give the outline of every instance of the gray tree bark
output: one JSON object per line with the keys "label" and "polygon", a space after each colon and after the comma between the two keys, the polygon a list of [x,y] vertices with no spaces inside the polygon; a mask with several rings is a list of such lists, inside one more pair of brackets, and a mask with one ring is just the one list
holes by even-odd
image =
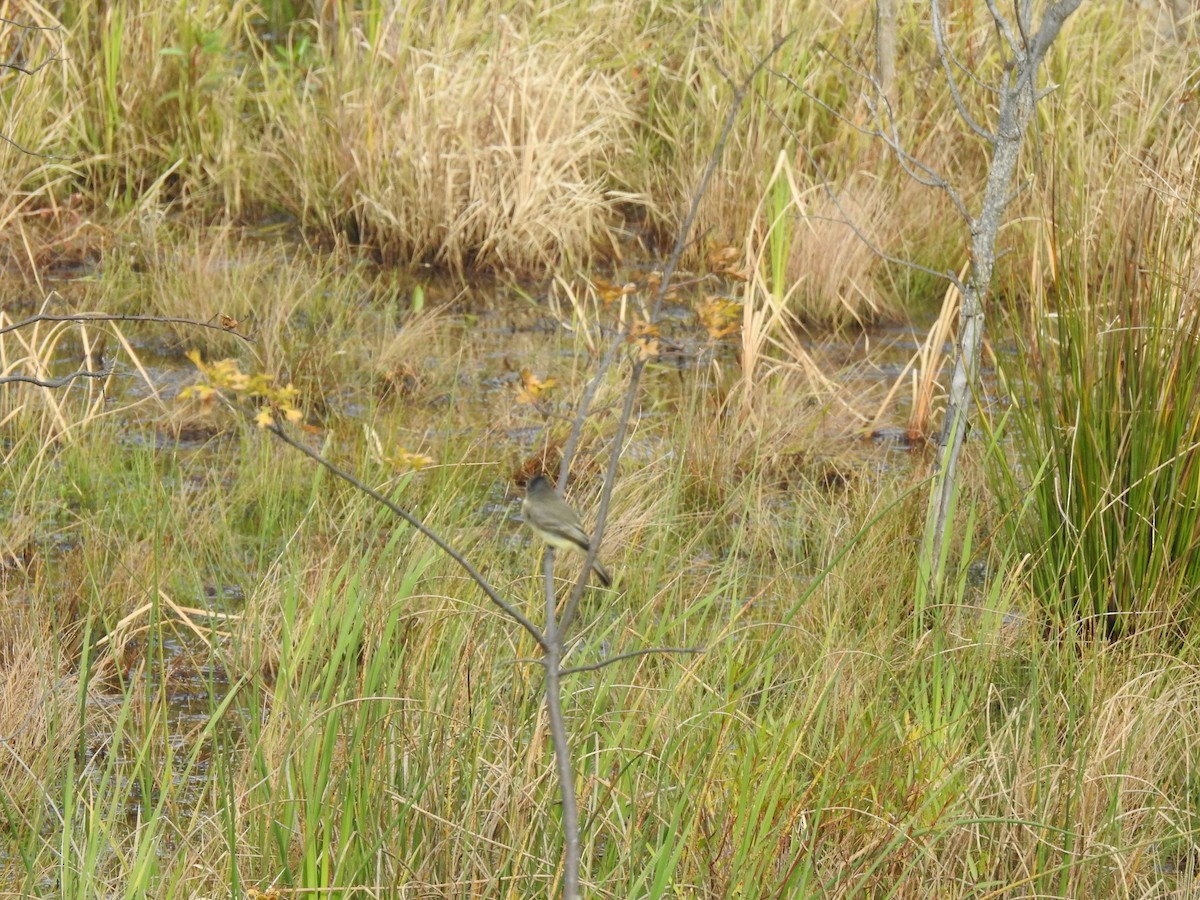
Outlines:
{"label": "gray tree bark", "polygon": [[[959,459],[975,399],[984,329],[984,305],[994,268],[996,238],[1011,197],[1011,188],[1025,132],[1041,95],[1037,85],[1037,72],[1067,18],[1080,6],[1082,0],[1059,0],[1047,8],[1036,34],[1032,31],[1032,0],[1023,0],[1014,6],[1017,14],[1016,29],[1000,11],[995,0],[986,0],[996,26],[1011,56],[1006,67],[1005,81],[999,88],[999,110],[995,130],[988,136],[992,145],[992,157],[979,213],[971,219],[971,264],[960,305],[958,346],[941,437],[941,448],[927,524],[925,549],[929,563],[931,596],[937,597],[942,584],[942,551],[950,511],[957,488]],[[939,54],[948,73],[953,65],[940,44]],[[935,19],[940,20],[939,0],[931,0]]]}

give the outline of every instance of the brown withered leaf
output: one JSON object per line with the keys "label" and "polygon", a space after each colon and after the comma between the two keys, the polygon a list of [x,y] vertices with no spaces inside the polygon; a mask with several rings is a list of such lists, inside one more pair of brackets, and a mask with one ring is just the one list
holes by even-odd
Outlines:
{"label": "brown withered leaf", "polygon": [[741,251],[737,246],[727,245],[710,249],[705,258],[709,271],[718,274],[727,274],[738,269],[737,264],[741,258]]}
{"label": "brown withered leaf", "polygon": [[627,340],[637,345],[639,354],[643,360],[656,358],[661,354],[660,329],[658,325],[642,319],[635,313],[630,324],[627,334]]}

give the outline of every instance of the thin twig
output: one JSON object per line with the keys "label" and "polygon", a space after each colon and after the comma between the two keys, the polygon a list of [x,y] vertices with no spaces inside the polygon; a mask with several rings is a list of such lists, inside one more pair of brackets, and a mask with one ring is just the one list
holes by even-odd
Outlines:
{"label": "thin twig", "polygon": [[[585,420],[589,414],[589,409],[603,379],[616,357],[617,352],[624,341],[624,336],[618,333],[601,361],[596,373],[586,387],[580,399],[578,408],[574,416],[572,429],[562,449],[561,455],[562,461],[558,482],[559,491],[565,488],[570,464],[575,454]],[[564,618],[564,628],[567,623]]]}
{"label": "thin twig", "polygon": [[57,388],[64,387],[77,378],[90,378],[101,379],[106,378],[113,374],[115,367],[111,364],[108,368],[100,371],[80,370],[52,381],[43,381],[30,376],[20,376],[16,375],[0,377],[0,385],[16,383],[24,383],[46,388]]}
{"label": "thin twig", "polygon": [[985,0],[986,4],[999,31],[1014,53],[1019,52],[1021,46],[1016,40],[1012,31],[1011,27],[997,6],[994,0]]}
{"label": "thin twig", "polygon": [[[10,62],[0,62],[0,68],[19,72],[27,76],[33,76],[50,64],[62,59],[57,50],[36,66],[31,68]],[[41,159],[66,161],[72,158],[34,151],[27,148],[5,135],[0,134],[0,139],[26,155]],[[21,23],[7,18],[0,17],[0,23],[29,31],[60,31],[62,26],[40,26]]]}
{"label": "thin twig", "polygon": [[72,157],[68,157],[45,153],[41,153],[29,149],[12,139],[0,133],[0,140],[10,145],[25,155],[32,156],[41,159],[68,161],[72,160]]}
{"label": "thin twig", "polygon": [[559,675],[564,677],[570,675],[581,673],[597,671],[615,663],[636,657],[654,654],[703,654],[707,648],[700,647],[694,648],[670,648],[656,647],[623,653],[592,664],[566,668],[559,670]]}
{"label": "thin twig", "polygon": [[816,221],[825,221],[847,226],[865,247],[882,261],[925,273],[948,282],[961,291],[964,285],[956,273],[952,271],[940,271],[901,257],[895,257],[875,245],[868,236],[863,233],[841,207],[836,195],[830,186],[823,168],[813,159],[813,166],[822,182],[822,189],[839,210],[843,212],[843,217],[824,216],[817,214],[805,214],[804,218]]}
{"label": "thin twig", "polygon": [[[0,62],[0,68],[14,70],[31,77],[51,63],[62,59],[57,49],[52,55],[35,67],[29,68],[11,62]],[[41,26],[19,22],[0,16],[0,24],[7,25],[26,31],[48,31],[61,32],[62,25],[46,26]],[[59,50],[62,46],[60,41]],[[20,43],[23,44],[23,37]]]}
{"label": "thin twig", "polygon": [[[860,125],[803,87],[788,75],[771,70],[772,74],[793,86],[797,91],[842,122],[857,131],[883,141],[892,151],[905,173],[919,184],[941,190],[947,195],[962,218],[969,223],[970,216],[967,206],[953,186],[937,171],[907,151],[902,144],[895,126],[896,117],[886,94],[875,76],[868,71],[854,66],[827,47],[821,46],[823,52],[846,71],[868,83],[882,103],[887,117],[879,115],[872,100],[868,96],[874,118],[881,123],[881,127],[873,129]],[[798,134],[768,105],[769,110],[801,146],[807,146]]]}
{"label": "thin twig", "polygon": [[562,708],[560,666],[563,650],[563,641],[556,620],[556,601],[553,576],[554,550],[547,545],[543,559],[543,570],[546,604],[546,623],[544,648],[545,690],[548,724],[553,748],[560,792],[564,849],[563,900],[578,900],[581,853],[577,798],[575,788],[569,737]]}
{"label": "thin twig", "polygon": [[[571,593],[562,618],[561,631],[555,620],[556,605],[553,578],[553,549],[546,548],[543,566],[547,612],[545,640],[546,700],[561,795],[564,842],[563,900],[576,900],[579,896],[580,842],[577,804],[568,737],[561,707],[561,687],[559,665],[563,647],[562,638],[573,621],[600,545],[627,431],[646,359],[639,354],[633,366],[622,413],[611,441],[611,450],[591,542],[583,570]],[[733,101],[703,175],[692,195],[690,207],[677,233],[673,250],[667,261],[651,307],[650,320],[656,321],[695,222],[701,201],[718,166],[742,103],[754,79],[794,32],[790,32],[778,39],[741,84],[735,87]],[[573,443],[563,455],[563,478],[568,470],[575,447]],[[577,419],[576,434],[582,426],[582,415]]]}
{"label": "thin twig", "polygon": [[623,451],[625,434],[632,416],[632,410],[637,394],[637,385],[646,360],[640,356],[635,362],[621,415],[612,440],[612,448],[598,506],[595,525],[583,569],[569,596],[562,619],[564,633],[573,623],[594,562],[598,556],[617,470]]}
{"label": "thin twig", "polygon": [[50,314],[42,313],[0,328],[1,335],[41,322],[86,322],[99,321],[122,322],[144,322],[189,325],[208,329],[235,336],[248,343],[254,343],[254,339],[237,331],[225,327],[219,324],[180,317],[141,315],[124,315],[97,313],[65,314]]}
{"label": "thin twig", "polygon": [[995,135],[979,124],[966,106],[953,73],[951,62],[953,58],[946,41],[941,17],[940,0],[931,0],[930,4],[933,29],[937,51],[953,101],[961,119],[975,134],[991,144],[995,141]]}
{"label": "thin twig", "polygon": [[0,24],[10,25],[24,30],[33,31],[58,31],[62,29],[62,25],[42,26],[20,22],[6,17],[0,17]]}
{"label": "thin twig", "polygon": [[377,491],[371,488],[354,476],[332,463],[322,455],[294,439],[276,423],[265,426],[268,430],[285,443],[317,462],[338,477],[386,507],[432,541],[464,569],[470,577],[501,610],[525,629],[544,651],[550,650],[547,638],[532,622],[499,595],[495,588],[480,574],[470,562],[435,532],[410,513]]}
{"label": "thin twig", "polygon": [[51,63],[61,59],[56,53],[45,60],[32,69],[21,66],[14,63],[0,62],[0,69],[5,69],[14,70],[26,75],[31,76],[37,73]]}
{"label": "thin twig", "polygon": [[[796,32],[792,30],[779,37],[742,83],[734,88],[733,99],[714,148],[700,181],[692,195],[689,210],[679,228],[673,250],[663,271],[662,278],[651,307],[651,320],[657,320],[664,299],[671,286],[671,280],[688,242],[688,236],[696,220],[701,202],[720,162],[738,113],[753,81],[780,49]],[[637,384],[636,379],[631,383],[630,390],[636,390]]]}
{"label": "thin twig", "polygon": [[[794,30],[779,37],[740,84],[734,85],[733,98],[707,165],[691,197],[689,209],[677,233],[673,249],[662,272],[662,278],[651,306],[650,320],[657,321],[665,297],[672,286],[672,279],[688,243],[688,236],[696,220],[702,199],[719,164],[741,106],[757,75],[766,68],[770,60],[794,34]],[[603,537],[608,511],[627,432],[646,359],[639,357],[633,365],[623,411],[611,443],[612,449],[599,501],[592,539],[583,570],[570,595],[563,617],[564,630],[572,623]]]}

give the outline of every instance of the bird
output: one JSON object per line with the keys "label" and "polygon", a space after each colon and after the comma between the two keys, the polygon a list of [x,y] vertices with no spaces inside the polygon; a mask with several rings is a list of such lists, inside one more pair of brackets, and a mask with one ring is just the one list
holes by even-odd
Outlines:
{"label": "bird", "polygon": [[[591,539],[583,528],[579,515],[558,494],[545,475],[537,475],[529,482],[522,506],[523,521],[536,536],[553,548],[573,551],[586,556],[591,547]],[[592,561],[592,566],[601,583],[606,587],[611,586],[611,577],[597,559]]]}

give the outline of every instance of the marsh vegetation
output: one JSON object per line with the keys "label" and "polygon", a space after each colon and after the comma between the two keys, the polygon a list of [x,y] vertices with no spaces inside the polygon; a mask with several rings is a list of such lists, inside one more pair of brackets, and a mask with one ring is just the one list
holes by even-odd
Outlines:
{"label": "marsh vegetation", "polygon": [[[564,666],[584,666],[645,647],[704,649],[635,657],[564,679],[581,825],[585,897],[1191,897],[1200,856],[1197,514],[1199,507],[1195,30],[1176,5],[1083,3],[1045,60],[1044,83],[997,256],[981,382],[938,594],[923,594],[918,559],[958,299],[938,272],[964,273],[971,237],[945,192],[918,183],[888,143],[903,145],[976,207],[987,175],[988,150],[958,116],[924,12],[902,4],[887,111],[872,91],[874,2],[802,0],[780,3],[212,3],[75,2],[26,5],[0,32],[0,57],[29,71],[3,72],[0,167],[0,627],[0,887],[15,897],[534,897],[561,891],[563,841],[537,647],[427,538],[254,423],[255,416],[296,410],[288,432],[434,528],[528,616],[541,602],[540,552],[516,518],[525,481],[559,462],[579,399],[614,345],[579,439],[568,494],[587,520],[597,504],[632,365],[644,363],[602,541],[614,585],[585,592]],[[985,120],[1005,64],[986,3],[943,0],[941,7],[966,102]],[[734,89],[797,24],[749,84],[659,316],[649,316],[667,254],[722,130]],[[162,320],[66,320],[88,312]]]}

